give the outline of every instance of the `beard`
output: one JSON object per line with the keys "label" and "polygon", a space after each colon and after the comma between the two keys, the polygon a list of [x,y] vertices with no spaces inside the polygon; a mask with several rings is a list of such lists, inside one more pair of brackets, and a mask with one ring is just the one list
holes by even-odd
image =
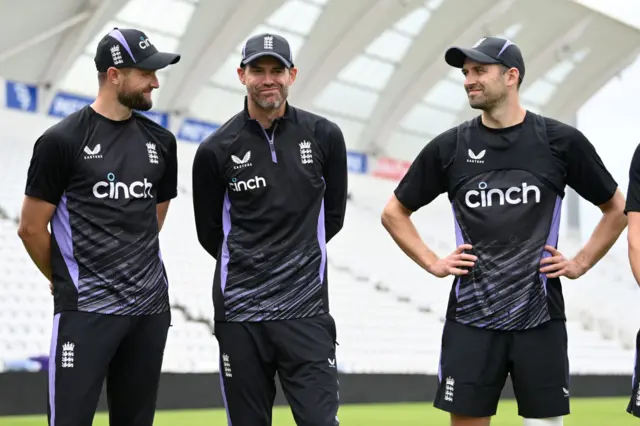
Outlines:
{"label": "beard", "polygon": [[[253,87],[249,88],[248,93],[254,103],[255,103],[263,109],[266,110],[275,110],[279,108],[286,100],[288,96],[288,86],[282,85],[273,85],[275,86],[263,87]],[[260,91],[261,89],[265,89],[267,88],[279,88],[277,94],[269,94],[266,98]]]}
{"label": "beard", "polygon": [[150,99],[146,99],[143,91],[128,91],[125,89],[118,92],[118,101],[124,106],[130,109],[134,110],[143,111],[149,111],[152,107],[152,102]]}
{"label": "beard", "polygon": [[469,103],[471,108],[486,111],[491,111],[497,106],[501,104],[505,101],[507,96],[506,92],[495,93],[489,92],[487,93],[483,88],[479,88],[483,91],[479,94],[478,94],[473,98],[469,98]]}

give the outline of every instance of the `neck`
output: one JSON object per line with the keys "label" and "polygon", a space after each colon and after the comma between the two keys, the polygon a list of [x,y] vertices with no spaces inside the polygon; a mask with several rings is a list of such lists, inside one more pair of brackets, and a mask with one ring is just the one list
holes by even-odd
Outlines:
{"label": "neck", "polygon": [[277,118],[284,116],[286,108],[286,100],[276,109],[265,109],[261,107],[257,104],[250,98],[248,98],[248,113],[251,118],[256,120],[266,129],[271,127],[273,121]]}
{"label": "neck", "polygon": [[102,116],[114,121],[122,121],[131,117],[132,113],[131,109],[124,106],[118,101],[116,95],[110,96],[104,93],[99,93],[95,101],[90,105],[92,109]]}
{"label": "neck", "polygon": [[520,106],[519,102],[504,102],[503,104],[498,106],[490,111],[483,111],[482,116],[482,122],[486,127],[493,128],[504,128],[516,125],[524,121],[526,114],[526,110]]}

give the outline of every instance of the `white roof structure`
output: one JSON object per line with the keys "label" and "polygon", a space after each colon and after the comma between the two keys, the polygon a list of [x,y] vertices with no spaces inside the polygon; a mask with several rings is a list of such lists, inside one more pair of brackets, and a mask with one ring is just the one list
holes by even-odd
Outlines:
{"label": "white roof structure", "polygon": [[37,11],[30,10],[34,2],[11,2],[1,6],[0,21],[4,36],[0,39],[0,78],[38,85],[40,109],[45,112],[59,91],[93,97],[98,88],[93,58],[97,41],[113,27],[133,27],[143,30],[160,50],[181,52],[182,62],[159,73],[161,88],[156,92],[154,109],[170,113],[174,122],[189,118],[221,124],[241,109],[244,91],[236,76],[242,43],[251,35],[271,30],[288,38],[300,73],[291,91],[291,103],[326,116],[341,125],[350,150],[409,159],[434,135],[478,113],[469,108],[462,86],[462,74],[444,63],[444,52],[450,45],[471,45],[485,35],[500,35],[513,39],[525,54],[526,74],[521,91],[523,103],[530,109],[563,120],[571,120],[579,108],[608,81],[636,59],[640,45],[640,30],[569,0],[253,0],[60,0],[38,2]]}

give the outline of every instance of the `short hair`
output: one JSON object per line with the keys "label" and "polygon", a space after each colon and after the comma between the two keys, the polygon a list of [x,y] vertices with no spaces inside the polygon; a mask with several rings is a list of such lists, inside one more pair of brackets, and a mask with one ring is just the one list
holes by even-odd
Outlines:
{"label": "short hair", "polygon": [[[505,66],[507,65],[501,64],[500,64],[502,71],[503,74],[510,70],[512,68]],[[518,91],[519,90],[523,79],[519,78],[517,86]]]}
{"label": "short hair", "polygon": [[106,82],[107,78],[107,72],[98,72],[98,80],[99,86],[101,86]]}

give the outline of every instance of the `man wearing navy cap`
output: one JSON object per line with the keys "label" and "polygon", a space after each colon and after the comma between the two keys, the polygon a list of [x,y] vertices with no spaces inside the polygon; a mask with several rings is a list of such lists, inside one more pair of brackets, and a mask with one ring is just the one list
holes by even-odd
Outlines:
{"label": "man wearing navy cap", "polygon": [[237,73],[247,92],[242,110],[201,143],[195,156],[193,166],[193,197],[197,235],[202,246],[216,261],[213,284],[215,334],[219,343],[221,385],[230,425],[270,426],[275,393],[275,377],[277,373],[298,426],[338,426],[338,364],[336,357],[336,324],[329,311],[327,256],[327,244],[342,228],[346,208],[347,186],[346,146],[340,127],[325,118],[293,106],[287,102],[289,90],[297,75],[288,41],[276,34],[259,34],[245,43]]}
{"label": "man wearing navy cap", "polygon": [[102,387],[106,380],[111,425],[123,426],[152,426],[162,361],[170,320],[168,281],[160,251],[159,236],[170,202],[177,194],[177,170],[176,139],[172,133],[136,111],[146,111],[152,107],[151,93],[160,86],[155,72],[179,61],[179,54],[160,52],[142,31],[114,28],[98,44],[95,57],[99,88],[96,100],[48,129],[36,141],[29,167],[19,232],[26,249],[36,265],[49,282],[55,300],[49,371],[49,425],[54,426],[88,426],[92,424]]}
{"label": "man wearing navy cap", "polygon": [[[453,276],[452,285],[443,333],[435,407],[451,413],[452,426],[487,426],[495,413],[507,375],[511,376],[520,414],[526,426],[560,426],[569,411],[570,384],[564,306],[560,278],[576,279],[593,267],[607,252],[626,226],[623,196],[592,145],[580,131],[556,120],[525,110],[519,103],[519,88],[525,76],[525,66],[521,51],[512,41],[496,37],[484,37],[470,48],[452,47],[444,54],[447,64],[461,69],[470,106],[481,111],[480,115],[439,135],[424,147],[398,186],[383,213],[383,224],[404,252],[430,274],[439,277]],[[567,258],[557,249],[561,208],[567,185],[603,212],[602,219],[587,244],[573,258]],[[453,209],[457,249],[441,258],[424,243],[412,223],[411,215],[443,193],[447,194]]]}

